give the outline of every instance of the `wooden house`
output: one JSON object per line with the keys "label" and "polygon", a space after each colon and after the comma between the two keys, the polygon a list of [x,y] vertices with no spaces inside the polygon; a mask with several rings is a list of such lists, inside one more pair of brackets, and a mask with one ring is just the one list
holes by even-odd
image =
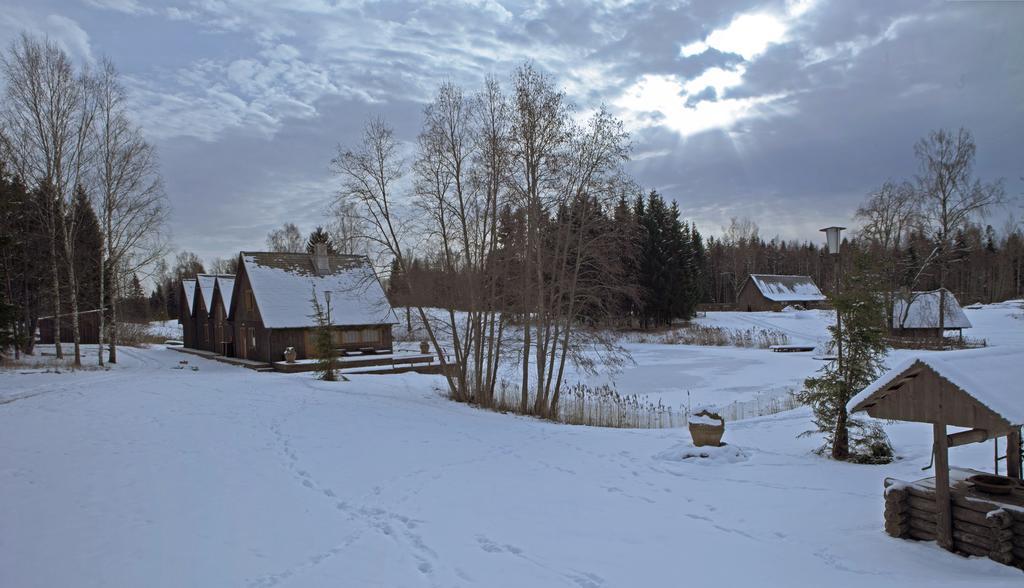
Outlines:
{"label": "wooden house", "polygon": [[737,309],[744,311],[777,311],[788,305],[798,304],[807,307],[818,305],[827,299],[809,276],[787,275],[751,274],[744,283],[737,296]]}
{"label": "wooden house", "polygon": [[354,255],[328,255],[321,246],[315,254],[297,253],[241,252],[239,260],[239,269],[234,282],[228,317],[234,328],[234,357],[267,362],[281,361],[288,346],[294,348],[299,359],[315,356],[314,341],[317,323],[315,307],[312,301],[314,296],[325,313],[329,310],[335,346],[343,350],[374,352],[392,349],[392,327],[396,319],[368,258]]}
{"label": "wooden house", "polygon": [[234,276],[226,275],[200,274],[196,276],[196,284],[194,298],[194,316],[196,335],[194,348],[219,353],[218,343],[215,337],[214,302],[214,291],[218,278],[230,278]]}
{"label": "wooden house", "polygon": [[[71,312],[55,316],[39,317],[37,324],[39,335],[39,343],[46,344],[55,344],[55,321],[60,320],[60,338],[62,343],[74,343]],[[79,311],[79,334],[80,344],[99,344],[99,326],[101,309]]]}
{"label": "wooden house", "polygon": [[212,275],[198,274],[196,280],[193,307],[193,319],[195,326],[195,335],[193,348],[208,351],[213,351],[213,341],[210,329],[210,310],[212,306],[212,295],[216,277]]}
{"label": "wooden house", "polygon": [[183,346],[189,348],[195,348],[196,328],[194,318],[194,307],[196,280],[192,279],[184,279],[179,283],[178,300],[179,301],[178,308],[179,312],[178,321],[182,327],[183,337]]}
{"label": "wooden house", "polygon": [[216,353],[227,356],[234,355],[233,346],[234,336],[233,327],[227,319],[229,306],[232,298],[234,281],[234,276],[218,276],[215,281],[212,298],[212,307],[210,312],[211,330],[213,341],[213,349]]}
{"label": "wooden house", "polygon": [[[911,358],[896,366],[858,394],[846,405],[850,413],[862,411],[875,418],[932,424],[935,477],[908,482],[891,479],[885,481],[885,529],[891,536],[936,541],[945,548],[970,555],[985,556],[1003,563],[1024,568],[1024,489],[1020,484],[1022,469],[1021,427],[1024,422],[1024,401],[1019,384],[1024,375],[1019,353],[1014,350],[998,351],[987,349]],[[1006,476],[990,475],[972,470],[950,468],[948,448],[988,440],[995,442],[994,474],[998,474],[1000,461],[1005,462]],[[1005,456],[999,457],[999,438],[1004,438]],[[948,426],[966,428],[951,433]]]}
{"label": "wooden house", "polygon": [[[943,330],[956,330],[962,333],[962,329],[972,326],[956,298],[952,293],[945,289],[933,290],[935,291],[912,292],[895,296],[893,301],[891,327],[892,334],[896,336],[918,338],[937,338],[943,335]],[[945,318],[941,329],[939,319],[943,296],[944,300],[943,313]]]}

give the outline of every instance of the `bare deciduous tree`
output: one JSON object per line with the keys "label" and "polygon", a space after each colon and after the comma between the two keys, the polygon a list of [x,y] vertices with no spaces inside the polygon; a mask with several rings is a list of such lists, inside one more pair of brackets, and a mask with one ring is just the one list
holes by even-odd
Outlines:
{"label": "bare deciduous tree", "polygon": [[273,252],[281,252],[298,253],[306,251],[306,242],[305,238],[294,223],[287,222],[281,228],[273,230],[267,235],[266,244],[269,250]]}
{"label": "bare deciduous tree", "polygon": [[[164,255],[167,246],[161,231],[166,219],[167,209],[155,149],[143,137],[141,131],[128,117],[126,95],[115,67],[109,60],[103,60],[96,81],[98,108],[95,127],[97,152],[96,181],[104,249],[100,258],[100,301],[104,300],[106,272],[124,272],[124,278],[151,264]],[[117,285],[125,280],[114,276],[110,290],[109,362],[117,363],[118,307],[119,292]],[[104,313],[100,314],[99,364],[103,364]]]}
{"label": "bare deciduous tree", "polygon": [[939,313],[939,337],[944,332],[946,303],[944,291],[948,266],[953,257],[955,236],[973,217],[983,214],[992,206],[1002,202],[1004,195],[1003,182],[983,182],[974,176],[973,170],[976,148],[973,137],[968,130],[961,128],[956,131],[942,130],[934,131],[916,143],[914,149],[919,165],[917,188],[922,228],[934,240],[937,250],[934,260],[938,267],[940,292]]}
{"label": "bare deciduous tree", "polygon": [[[87,71],[77,73],[69,57],[57,44],[47,39],[40,40],[23,33],[0,59],[5,83],[5,101],[1,112],[3,133],[0,143],[7,161],[11,162],[17,174],[50,193],[49,209],[42,212],[50,233],[50,256],[53,278],[54,315],[61,315],[60,270],[61,255],[67,267],[67,276],[71,293],[77,292],[73,253],[75,228],[74,221],[67,213],[74,189],[84,184],[92,153],[92,129],[96,108],[93,80]],[[76,365],[81,365],[77,296],[71,295],[71,306]],[[59,320],[55,320],[55,335],[58,357],[62,357]]]}

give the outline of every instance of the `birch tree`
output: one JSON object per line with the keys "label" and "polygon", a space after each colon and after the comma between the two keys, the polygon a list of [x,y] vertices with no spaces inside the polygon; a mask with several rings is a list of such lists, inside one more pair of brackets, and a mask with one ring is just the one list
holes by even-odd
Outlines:
{"label": "birch tree", "polygon": [[[74,225],[66,220],[70,200],[76,186],[83,185],[93,147],[91,128],[95,114],[95,103],[91,77],[87,71],[77,72],[67,54],[53,41],[33,38],[23,33],[0,59],[5,86],[4,104],[0,114],[2,133],[0,146],[16,174],[49,193],[46,210],[42,211],[50,236],[50,257],[54,316],[62,314],[60,265],[65,265],[71,292],[76,289],[73,262]],[[76,366],[81,364],[77,300],[71,296],[72,323]],[[60,342],[60,320],[54,320],[58,359],[64,357]]]}
{"label": "birch tree", "polygon": [[[161,258],[167,252],[162,230],[168,212],[155,148],[145,140],[140,128],[131,121],[128,115],[126,94],[114,64],[104,59],[96,79],[97,111],[95,130],[97,151],[96,180],[103,240],[103,253],[100,257],[100,300],[104,301],[109,286],[110,311],[109,340],[109,362],[117,363],[119,283],[124,281],[116,278],[107,284],[108,272],[130,276]],[[103,365],[105,318],[103,312],[100,319],[99,364]]]}

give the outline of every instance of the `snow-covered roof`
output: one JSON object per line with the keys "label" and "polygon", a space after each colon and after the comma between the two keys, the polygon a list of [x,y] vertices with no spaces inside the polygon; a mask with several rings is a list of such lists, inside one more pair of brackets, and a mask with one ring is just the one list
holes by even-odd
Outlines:
{"label": "snow-covered roof", "polygon": [[314,268],[312,256],[304,253],[270,253],[242,252],[242,261],[264,326],[268,328],[302,328],[316,326],[315,311],[311,300],[314,292],[321,306],[326,309],[325,291],[331,293],[331,322],[335,325],[364,325],[391,324],[397,321],[383,290],[369,261],[365,256],[341,255],[328,255],[328,273],[319,276]]}
{"label": "snow-covered roof", "polygon": [[196,280],[192,279],[184,279],[182,282],[183,289],[185,293],[186,300],[190,316],[194,314],[194,297],[196,284]]}
{"label": "snow-covered roof", "polygon": [[219,278],[229,278],[233,280],[234,275],[201,274],[197,274],[196,279],[202,300],[207,312],[212,311],[213,295],[216,282]]}
{"label": "snow-covered roof", "polygon": [[932,291],[914,292],[910,295],[910,302],[899,296],[894,299],[892,325],[895,328],[918,329],[935,329],[939,328],[940,293],[945,291],[944,328],[949,329],[972,328],[971,324],[954,295],[946,289]]}
{"label": "snow-covered roof", "polygon": [[755,285],[765,298],[773,301],[780,302],[822,301],[827,299],[809,276],[788,275],[752,274],[748,277]]}
{"label": "snow-covered roof", "polygon": [[232,297],[235,280],[235,276],[218,276],[216,282],[221,294],[221,298],[226,309],[228,306],[229,308]]}
{"label": "snow-covered roof", "polygon": [[919,362],[929,367],[940,376],[1000,416],[1012,425],[1024,425],[1024,394],[1019,386],[1011,384],[1024,381],[1024,364],[1021,360],[1021,350],[1010,348],[1003,350],[984,348],[979,349],[923,355],[912,357],[895,366],[851,399],[846,407],[852,413],[879,391],[885,388],[902,374]]}
{"label": "snow-covered roof", "polygon": [[214,285],[215,287],[216,276],[214,275],[199,274],[196,278],[201,299],[202,302],[208,312],[212,307],[212,300]]}

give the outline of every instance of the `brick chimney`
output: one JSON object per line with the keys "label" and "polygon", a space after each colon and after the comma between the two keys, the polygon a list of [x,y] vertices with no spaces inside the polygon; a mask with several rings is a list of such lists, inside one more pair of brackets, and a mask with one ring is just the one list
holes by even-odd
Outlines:
{"label": "brick chimney", "polygon": [[326,244],[322,243],[316,243],[314,246],[313,262],[316,273],[321,276],[328,275],[330,272]]}

